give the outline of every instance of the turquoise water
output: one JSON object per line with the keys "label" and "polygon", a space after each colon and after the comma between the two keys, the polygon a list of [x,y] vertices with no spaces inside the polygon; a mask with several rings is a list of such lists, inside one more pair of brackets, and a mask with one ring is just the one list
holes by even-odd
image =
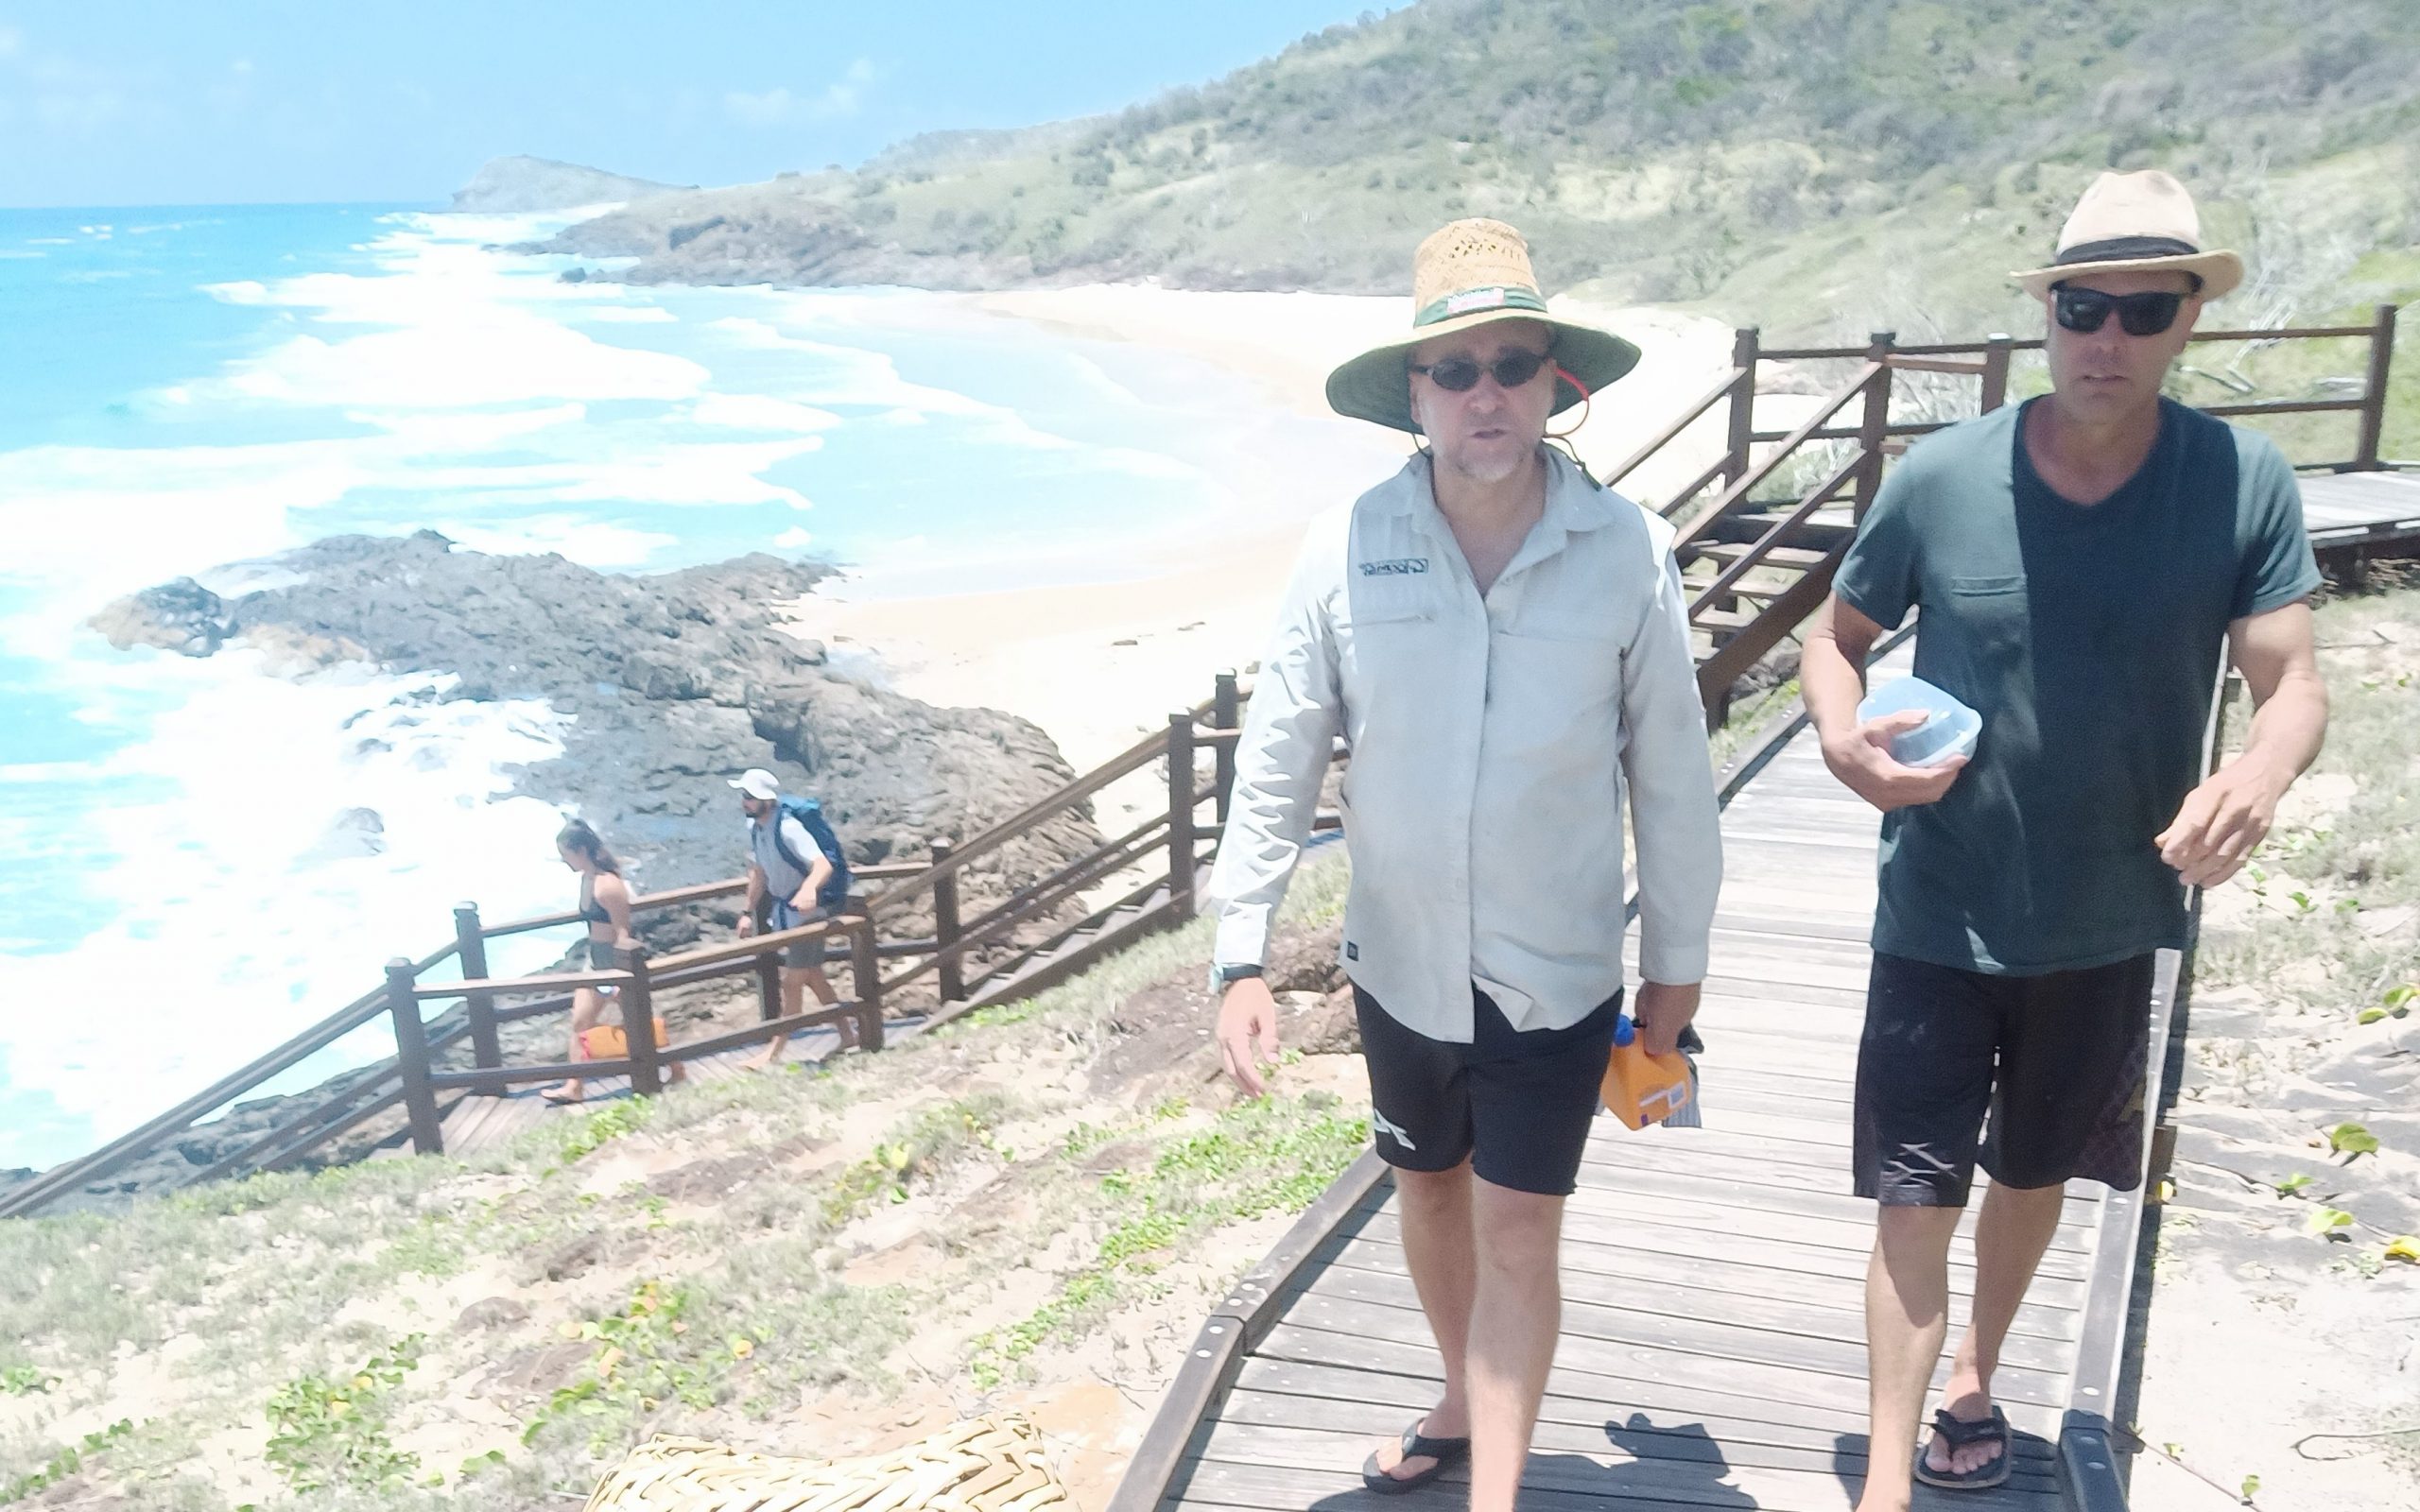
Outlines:
{"label": "turquoise water", "polygon": [[[569,888],[547,842],[559,815],[510,792],[505,767],[558,749],[562,721],[542,704],[398,706],[444,680],[343,668],[295,680],[243,650],[202,661],[112,649],[83,622],[117,594],[184,574],[229,591],[271,579],[252,561],[329,533],[434,528],[481,551],[558,551],[598,568],[653,572],[763,549],[851,563],[862,593],[918,593],[1111,575],[1124,546],[1201,524],[1236,505],[1214,480],[1247,404],[1206,369],[1043,335],[955,301],[909,292],[647,289],[559,281],[571,261],[499,252],[560,221],[435,215],[406,207],[321,206],[0,212],[0,1166],[49,1163],[119,1131],[364,990],[386,956],[431,948],[464,897],[496,917],[560,907]],[[320,854],[331,819],[353,806],[379,810],[388,849],[370,857]],[[307,1069],[313,1075],[378,1050],[375,1032]]]}

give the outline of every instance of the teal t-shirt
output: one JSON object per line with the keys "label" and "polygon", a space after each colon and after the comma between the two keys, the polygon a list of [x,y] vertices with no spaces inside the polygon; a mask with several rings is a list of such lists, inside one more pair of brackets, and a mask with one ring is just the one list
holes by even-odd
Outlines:
{"label": "teal t-shirt", "polygon": [[2024,406],[2009,406],[1937,433],[1911,449],[1886,479],[1836,577],[1840,597],[1887,628],[1919,610],[1914,671],[1980,712],[1982,727],[1974,756],[1941,800],[1883,816],[1876,951],[1985,973],[2037,974],[2105,964],[2183,942],[2185,890],[2153,844],[2200,777],[2200,751],[2229,622],[2300,600],[2320,584],[2291,467],[2268,438],[2163,399],[2161,433],[2142,470],[2109,499],[2083,507],[2054,494],[2033,471],[2020,439]]}

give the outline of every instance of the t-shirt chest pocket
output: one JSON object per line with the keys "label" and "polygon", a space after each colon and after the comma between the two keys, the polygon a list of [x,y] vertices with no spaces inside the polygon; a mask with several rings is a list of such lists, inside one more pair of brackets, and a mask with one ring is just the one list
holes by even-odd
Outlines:
{"label": "t-shirt chest pocket", "polygon": [[1990,662],[2002,662],[2023,657],[2029,643],[2030,599],[2025,574],[1953,576],[1946,580],[1943,610],[1980,660]]}

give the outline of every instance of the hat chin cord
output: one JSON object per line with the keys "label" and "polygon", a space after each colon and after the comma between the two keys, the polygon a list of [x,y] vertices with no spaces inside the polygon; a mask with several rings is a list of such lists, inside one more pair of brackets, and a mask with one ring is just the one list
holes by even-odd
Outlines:
{"label": "hat chin cord", "polygon": [[1582,395],[1582,407],[1579,417],[1562,430],[1547,432],[1546,439],[1560,446],[1583,474],[1593,482],[1594,476],[1579,454],[1571,438],[1586,422],[1594,398],[1588,387],[1558,363],[1553,365],[1553,371],[1560,381],[1567,383]]}

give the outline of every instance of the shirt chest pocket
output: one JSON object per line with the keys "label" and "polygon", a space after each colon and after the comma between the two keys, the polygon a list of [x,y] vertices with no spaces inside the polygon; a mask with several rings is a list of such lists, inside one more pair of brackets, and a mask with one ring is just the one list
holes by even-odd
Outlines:
{"label": "shirt chest pocket", "polygon": [[1343,664],[1365,675],[1373,671],[1416,670],[1424,659],[1435,655],[1434,642],[1442,617],[1441,590],[1421,576],[1379,578],[1351,585],[1339,606],[1334,621]]}
{"label": "shirt chest pocket", "polygon": [[2027,576],[2022,574],[1956,576],[1946,579],[1944,610],[1971,647],[1979,662],[2001,667],[2022,659],[2030,646],[2030,599]]}
{"label": "shirt chest pocket", "polygon": [[1611,623],[1574,616],[1529,617],[1490,636],[1489,702],[1501,712],[1515,714],[1518,725],[1543,731],[1563,730],[1605,717],[1618,707],[1623,689],[1624,643]]}

